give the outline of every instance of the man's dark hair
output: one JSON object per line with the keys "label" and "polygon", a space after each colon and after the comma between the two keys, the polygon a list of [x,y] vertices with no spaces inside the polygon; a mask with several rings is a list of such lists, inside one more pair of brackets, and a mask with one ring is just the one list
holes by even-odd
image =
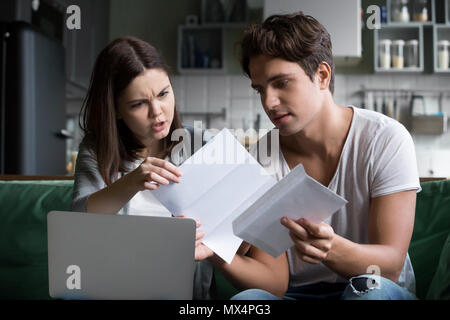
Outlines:
{"label": "man's dark hair", "polygon": [[244,30],[241,46],[241,64],[243,69],[247,76],[251,77],[249,69],[249,63],[251,58],[259,55],[265,55],[276,58],[281,58],[285,60],[298,63],[309,77],[312,81],[320,63],[324,62],[328,63],[331,69],[331,77],[329,85],[330,92],[334,93],[334,75],[335,69],[333,60],[331,39],[329,34],[322,24],[312,17],[301,12],[283,15],[273,15],[267,18],[263,23],[251,25]]}

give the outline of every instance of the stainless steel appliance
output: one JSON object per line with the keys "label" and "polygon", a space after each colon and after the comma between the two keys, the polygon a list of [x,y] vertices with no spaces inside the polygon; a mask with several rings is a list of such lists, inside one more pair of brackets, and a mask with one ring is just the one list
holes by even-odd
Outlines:
{"label": "stainless steel appliance", "polygon": [[60,41],[47,37],[32,26],[25,22],[12,22],[8,23],[0,23],[0,158],[0,174],[47,175],[61,175],[65,173],[65,140],[63,128],[65,128],[65,60],[64,49]]}

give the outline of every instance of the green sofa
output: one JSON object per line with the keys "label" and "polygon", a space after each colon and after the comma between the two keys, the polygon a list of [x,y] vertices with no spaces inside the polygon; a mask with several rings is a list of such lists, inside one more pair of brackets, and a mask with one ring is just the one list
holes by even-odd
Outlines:
{"label": "green sofa", "polygon": [[[73,184],[72,180],[50,181],[42,181],[0,181],[0,299],[50,299],[48,292],[48,278],[46,216],[49,211],[56,210],[68,211],[70,206]],[[423,190],[418,196],[414,232],[409,251],[415,272],[417,284],[417,296],[422,299],[450,299],[450,180],[422,183]],[[226,299],[237,292],[216,269],[215,276],[214,296],[219,299]]]}

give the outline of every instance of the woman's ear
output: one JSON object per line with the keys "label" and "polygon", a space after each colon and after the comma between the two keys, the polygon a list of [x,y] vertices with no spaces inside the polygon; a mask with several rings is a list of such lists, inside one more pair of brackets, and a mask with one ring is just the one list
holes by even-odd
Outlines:
{"label": "woman's ear", "polygon": [[321,90],[326,90],[329,88],[329,84],[331,80],[331,68],[327,62],[324,61],[319,64],[318,69],[316,73],[316,77]]}

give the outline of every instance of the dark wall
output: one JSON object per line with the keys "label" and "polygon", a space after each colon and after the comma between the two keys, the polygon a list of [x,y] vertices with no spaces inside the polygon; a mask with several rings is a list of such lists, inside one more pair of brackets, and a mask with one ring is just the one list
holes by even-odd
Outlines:
{"label": "dark wall", "polygon": [[9,22],[17,20],[23,20],[21,21],[31,22],[31,0],[0,0],[0,21]]}

